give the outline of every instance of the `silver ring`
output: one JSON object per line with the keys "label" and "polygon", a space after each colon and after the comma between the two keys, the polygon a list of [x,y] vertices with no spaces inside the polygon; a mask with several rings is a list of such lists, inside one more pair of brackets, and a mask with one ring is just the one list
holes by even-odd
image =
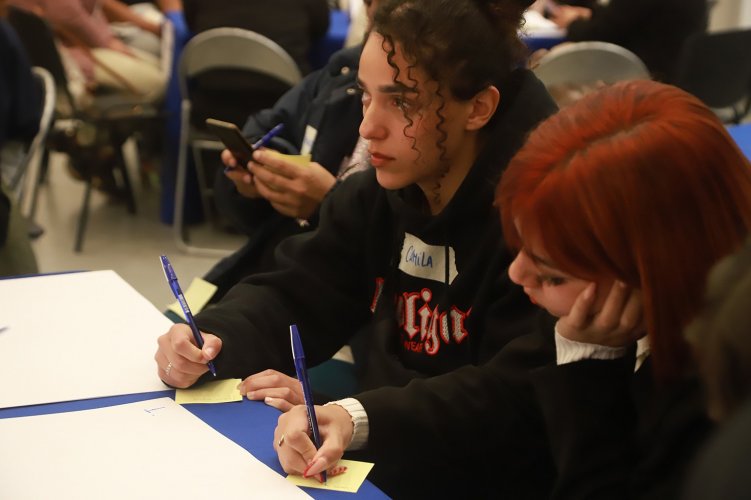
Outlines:
{"label": "silver ring", "polygon": [[172,363],[170,361],[167,366],[164,370],[164,371],[167,376],[169,375],[171,370],[173,367]]}
{"label": "silver ring", "polygon": [[277,443],[277,446],[280,447],[284,444],[285,438],[285,434],[282,434],[282,435]]}

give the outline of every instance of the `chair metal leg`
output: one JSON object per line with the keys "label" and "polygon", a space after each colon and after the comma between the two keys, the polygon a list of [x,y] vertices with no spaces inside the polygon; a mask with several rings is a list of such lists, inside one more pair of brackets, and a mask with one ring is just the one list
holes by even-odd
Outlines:
{"label": "chair metal leg", "polygon": [[80,253],[82,249],[84,235],[88,219],[92,186],[92,182],[89,178],[86,183],[81,209],[79,216],[76,232],[74,250],[76,253]]}
{"label": "chair metal leg", "polygon": [[233,251],[216,248],[208,248],[193,246],[188,243],[187,230],[184,221],[184,209],[187,181],[188,159],[189,149],[190,105],[188,101],[183,101],[181,113],[181,125],[177,172],[174,197],[174,208],[173,231],[176,246],[182,252],[193,255],[216,257],[225,257]]}
{"label": "chair metal leg", "polygon": [[123,188],[125,192],[125,200],[128,213],[132,215],[136,213],[136,203],[131,181],[123,154],[122,149],[120,149],[117,155],[116,165],[122,176]]}

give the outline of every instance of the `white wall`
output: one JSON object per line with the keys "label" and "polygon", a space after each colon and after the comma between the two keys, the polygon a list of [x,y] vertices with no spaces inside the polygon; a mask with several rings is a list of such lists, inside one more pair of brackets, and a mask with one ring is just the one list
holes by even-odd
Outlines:
{"label": "white wall", "polygon": [[710,24],[710,31],[724,30],[742,27],[751,27],[751,0],[718,0],[711,13]]}

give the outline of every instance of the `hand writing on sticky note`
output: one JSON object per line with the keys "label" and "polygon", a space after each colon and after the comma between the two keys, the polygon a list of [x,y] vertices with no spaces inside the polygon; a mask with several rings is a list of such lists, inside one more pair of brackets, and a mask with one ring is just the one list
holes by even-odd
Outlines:
{"label": "hand writing on sticky note", "polygon": [[365,462],[346,460],[340,460],[338,464],[329,471],[327,482],[323,483],[314,478],[305,478],[301,476],[293,475],[288,475],[287,480],[299,486],[316,488],[356,493],[364,481],[374,464]]}
{"label": "hand writing on sticky note", "polygon": [[[289,474],[301,476],[305,478],[314,477],[324,471],[330,473],[339,463],[344,451],[351,442],[353,429],[352,420],[348,412],[342,407],[337,405],[315,406],[315,410],[321,442],[321,446],[317,450],[307,431],[309,426],[307,411],[305,406],[299,405],[280,416],[274,435],[274,446],[283,469]],[[351,473],[349,466],[346,475]]]}
{"label": "hand writing on sticky note", "polygon": [[334,185],[336,181],[334,175],[321,165],[310,161],[310,155],[285,155],[269,149],[262,149],[254,152],[253,159],[250,168],[255,188],[262,197],[268,200],[277,211],[288,216],[303,219],[310,218],[316,211],[323,198]]}

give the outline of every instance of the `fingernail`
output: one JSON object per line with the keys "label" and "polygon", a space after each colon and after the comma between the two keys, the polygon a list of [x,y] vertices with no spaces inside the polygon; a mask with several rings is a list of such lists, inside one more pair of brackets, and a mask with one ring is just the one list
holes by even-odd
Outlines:
{"label": "fingernail", "polygon": [[265,397],[264,399],[264,403],[268,405],[272,405],[271,404],[274,400],[274,398],[270,397]]}
{"label": "fingernail", "polygon": [[[309,477],[309,471],[312,469],[316,470],[316,465],[322,460],[321,458],[317,458],[309,463],[305,470],[303,472],[303,477]],[[318,473],[316,473],[310,474],[311,477],[313,474],[317,474]]]}
{"label": "fingernail", "polygon": [[337,466],[332,469],[328,474],[329,477],[332,477],[340,475],[346,472],[348,467],[344,466]]}
{"label": "fingernail", "polygon": [[324,482],[322,476],[322,474],[318,473],[320,474],[316,474],[315,477],[318,481],[319,483],[323,484]]}
{"label": "fingernail", "polygon": [[255,391],[252,391],[248,392],[246,396],[247,396],[248,399],[254,399],[256,394]]}
{"label": "fingernail", "polygon": [[205,349],[205,354],[212,360],[215,355],[215,348],[211,347],[209,347]]}

